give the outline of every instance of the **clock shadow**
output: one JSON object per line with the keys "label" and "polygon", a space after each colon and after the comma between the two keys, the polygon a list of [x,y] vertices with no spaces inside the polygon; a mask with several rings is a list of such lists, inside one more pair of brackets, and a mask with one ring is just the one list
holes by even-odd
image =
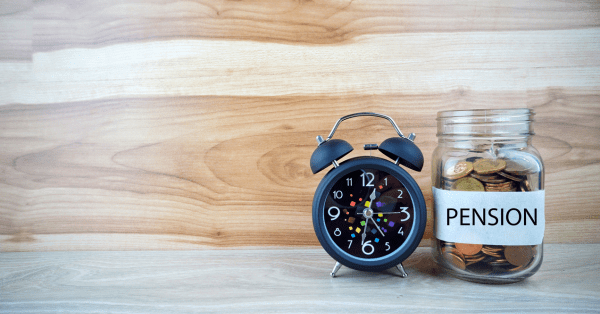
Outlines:
{"label": "clock shadow", "polygon": [[[419,250],[410,255],[402,264],[409,278],[422,277],[438,277],[443,275],[442,270],[438,267],[433,258],[431,251],[430,250]],[[400,271],[394,267],[386,270],[385,273],[389,274],[394,276],[401,277]]]}

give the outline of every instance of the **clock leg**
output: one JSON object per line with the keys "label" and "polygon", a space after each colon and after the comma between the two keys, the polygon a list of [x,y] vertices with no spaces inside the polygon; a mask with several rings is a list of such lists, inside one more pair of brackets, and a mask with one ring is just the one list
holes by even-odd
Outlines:
{"label": "clock leg", "polygon": [[330,272],[331,277],[335,277],[335,276],[337,272],[341,267],[342,266],[341,263],[337,262],[336,263],[331,273]]}
{"label": "clock leg", "polygon": [[401,263],[396,266],[396,267],[399,271],[401,273],[401,277],[404,278],[406,278],[408,275],[405,271],[403,266],[402,263]]}

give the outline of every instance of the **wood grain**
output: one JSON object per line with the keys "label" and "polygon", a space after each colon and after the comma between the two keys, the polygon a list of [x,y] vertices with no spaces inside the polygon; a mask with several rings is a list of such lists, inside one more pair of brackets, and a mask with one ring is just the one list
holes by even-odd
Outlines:
{"label": "wood grain", "polygon": [[[405,132],[415,132],[427,162],[422,173],[414,173],[431,210],[430,156],[436,145],[435,115],[438,110],[456,109],[529,107],[537,110],[534,142],[546,163],[546,243],[600,243],[600,218],[597,212],[600,186],[600,5],[597,1],[538,1],[530,3],[506,1],[349,1],[336,0],[320,1],[78,1],[54,0],[48,1],[0,2],[0,251],[121,250],[220,248],[255,246],[318,246],[312,227],[310,206],[314,190],[323,174],[312,175],[307,165],[318,135],[325,135],[340,116],[357,111],[374,111],[391,115]],[[385,121],[358,119],[335,133],[358,148],[365,143],[379,143],[394,134]],[[432,237],[430,218],[423,245]],[[348,157],[365,154],[357,150]]]}
{"label": "wood grain", "polygon": [[[157,249],[181,249],[193,247],[225,247],[255,245],[318,245],[312,227],[310,211],[313,193],[323,174],[313,175],[308,167],[310,156],[315,147],[315,135],[327,135],[337,116],[360,110],[386,112],[399,121],[401,130],[418,133],[417,142],[427,159],[423,173],[411,172],[421,187],[431,210],[430,157],[436,145],[435,113],[451,104],[453,108],[493,108],[508,103],[527,104],[537,111],[535,143],[546,162],[547,242],[598,242],[600,222],[595,204],[600,202],[597,179],[600,174],[600,143],[594,140],[600,135],[600,95],[577,91],[550,90],[524,94],[456,92],[447,94],[412,96],[402,95],[347,97],[308,96],[272,97],[201,97],[115,100],[45,105],[20,105],[0,107],[1,161],[1,220],[3,250],[139,249],[145,247]],[[347,139],[357,148],[367,142],[380,142],[394,133],[385,120],[361,118],[339,128],[336,137]],[[366,154],[358,148],[347,158]],[[431,236],[431,214],[425,239]]]}
{"label": "wood grain", "polygon": [[431,33],[380,35],[364,35],[349,45],[301,46],[245,41],[233,42],[220,40],[182,40],[121,44],[94,49],[74,48],[34,54],[31,80],[23,84],[7,84],[0,92],[0,104],[15,103],[40,103],[80,101],[114,97],[215,95],[264,96],[319,94],[333,95],[406,93],[421,94],[443,92],[461,88],[477,91],[524,91],[550,87],[583,88],[595,88],[600,80],[600,28],[592,29],[518,32]]}
{"label": "wood grain", "polygon": [[328,277],[334,262],[322,249],[198,251],[158,252],[65,252],[3,253],[0,257],[0,307],[3,313],[36,313],[45,312],[76,313],[163,313],[167,312],[188,313],[282,313],[344,313],[360,311],[396,312],[400,309],[413,313],[430,313],[442,310],[446,313],[478,313],[491,311],[506,313],[596,313],[600,307],[600,265],[597,258],[599,244],[559,245],[545,245],[544,261],[538,272],[523,282],[506,285],[487,285],[465,282],[442,273],[433,263],[429,248],[420,248],[403,264],[410,276],[401,279],[394,269],[379,273],[364,273],[342,267],[335,278]]}
{"label": "wood grain", "polygon": [[139,41],[151,41],[177,39],[219,39],[300,44],[340,44],[363,35],[373,34],[377,35],[405,33],[440,33],[536,30],[581,29],[599,27],[600,4],[596,1],[537,1],[533,2],[513,1],[446,1],[442,3],[431,0],[420,1],[358,0],[319,0],[309,1],[287,0],[219,1],[180,1],[158,0],[141,2],[129,0],[123,1],[116,0],[85,2],[74,2],[55,0],[36,3],[33,13],[35,20],[34,51],[48,51],[74,47],[97,47]]}

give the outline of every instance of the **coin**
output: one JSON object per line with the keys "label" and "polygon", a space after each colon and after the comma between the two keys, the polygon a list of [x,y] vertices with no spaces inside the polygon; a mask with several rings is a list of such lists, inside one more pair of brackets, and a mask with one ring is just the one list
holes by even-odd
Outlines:
{"label": "coin", "polygon": [[531,246],[507,246],[504,251],[504,255],[507,261],[511,264],[515,266],[523,266],[529,264],[533,258],[534,254]]}
{"label": "coin", "polygon": [[484,185],[479,181],[478,180],[471,177],[465,177],[460,179],[459,179],[455,182],[452,185],[451,189],[457,191],[485,191]]}
{"label": "coin", "polygon": [[478,174],[488,174],[495,173],[502,170],[506,168],[506,161],[499,159],[478,159],[473,165],[474,171]]}
{"label": "coin", "polygon": [[511,151],[501,152],[501,156],[506,159],[507,165],[504,171],[516,175],[525,175],[530,174],[537,173],[541,171],[541,166],[540,161],[533,157],[530,153],[517,151]]}
{"label": "coin", "polygon": [[[501,176],[511,180],[513,181],[520,182],[524,180],[525,179],[519,176],[513,175],[512,175],[506,172],[505,173],[506,168],[504,171],[500,171],[496,173]],[[508,166],[508,161],[507,164]]]}
{"label": "coin", "polygon": [[467,255],[473,255],[481,251],[483,245],[479,244],[473,244],[459,243],[455,243],[455,245],[456,249],[460,251],[462,254]]}
{"label": "coin", "polygon": [[513,183],[512,181],[509,181],[504,183],[500,184],[485,183],[484,186],[486,191],[493,192],[503,192],[516,191],[516,187]]}
{"label": "coin", "polygon": [[453,266],[462,270],[465,270],[466,267],[464,259],[460,257],[460,255],[456,253],[458,252],[450,251],[452,252],[447,252],[443,254],[444,259],[449,262]]}
{"label": "coin", "polygon": [[470,162],[462,161],[457,163],[453,166],[449,167],[444,172],[445,179],[446,178],[450,180],[455,180],[466,176],[473,171],[473,164]]}
{"label": "coin", "polygon": [[481,251],[485,254],[492,257],[501,257],[502,255],[503,248],[502,247],[486,245],[482,247]]}
{"label": "coin", "polygon": [[480,252],[478,254],[465,256],[466,265],[468,266],[475,263],[479,262],[486,258],[486,255]]}
{"label": "coin", "polygon": [[497,174],[485,175],[480,175],[475,173],[471,173],[470,176],[475,178],[479,180],[479,181],[491,183],[502,183],[507,182],[507,179],[501,176],[495,175]]}

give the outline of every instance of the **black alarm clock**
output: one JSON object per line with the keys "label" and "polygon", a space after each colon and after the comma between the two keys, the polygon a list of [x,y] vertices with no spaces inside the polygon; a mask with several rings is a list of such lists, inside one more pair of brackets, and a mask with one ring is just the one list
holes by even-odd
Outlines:
{"label": "black alarm clock", "polygon": [[[345,116],[339,119],[326,139],[317,136],[318,146],[311,156],[310,165],[314,175],[331,165],[334,166],[324,177],[318,186],[314,195],[312,215],[314,229],[320,243],[328,254],[337,262],[331,274],[334,278],[341,265],[363,271],[380,271],[396,266],[403,278],[407,275],[401,263],[418,247],[424,233],[427,216],[426,205],[422,192],[415,181],[400,165],[416,171],[421,171],[423,166],[423,154],[414,143],[415,133],[405,137],[390,116],[375,113],[363,112]],[[379,150],[392,161],[377,157],[363,156],[349,159],[339,163],[337,161],[352,151],[353,147],[346,141],[332,138],[341,121],[360,116],[372,116],[387,119],[395,129],[399,136],[386,139],[380,144],[364,144],[364,150]]]}

